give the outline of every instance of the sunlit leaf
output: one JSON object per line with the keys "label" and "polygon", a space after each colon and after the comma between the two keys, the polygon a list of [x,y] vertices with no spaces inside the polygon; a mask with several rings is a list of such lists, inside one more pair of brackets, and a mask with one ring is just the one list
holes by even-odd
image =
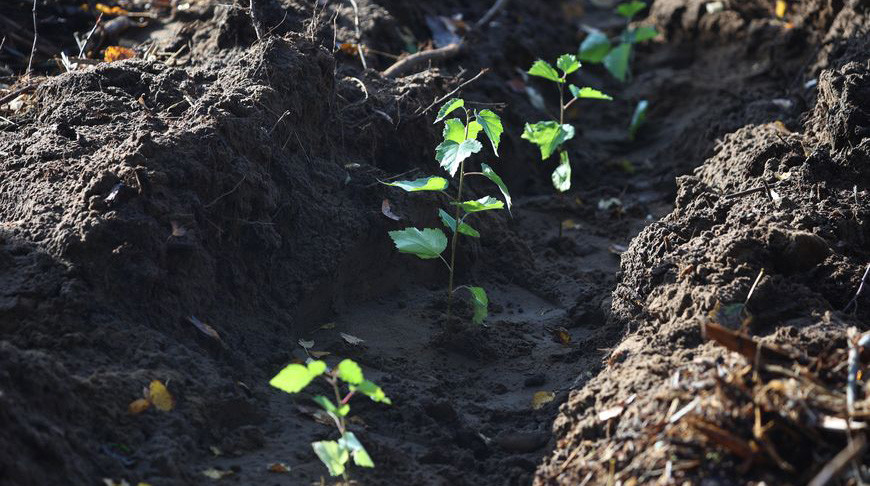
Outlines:
{"label": "sunlit leaf", "polygon": [[290,364],[270,380],[269,384],[288,393],[297,393],[307,386],[313,379],[323,373],[326,367],[325,363],[321,361],[312,361],[308,366],[297,364]]}
{"label": "sunlit leaf", "polygon": [[440,191],[446,189],[448,186],[448,180],[441,177],[431,176],[429,177],[421,178],[411,181],[397,181],[385,184],[387,185],[400,188],[408,192],[427,191]]}
{"label": "sunlit leaf", "polygon": [[358,385],[351,385],[351,390],[357,391],[367,396],[373,401],[382,403],[391,404],[391,400],[387,397],[382,389],[374,383],[368,380],[365,380]]}
{"label": "sunlit leaf", "polygon": [[546,160],[557,150],[560,145],[574,136],[575,132],[573,126],[568,124],[560,124],[554,121],[545,121],[532,124],[526,124],[522,136],[522,138],[531,142],[539,146],[541,153],[542,160]]}
{"label": "sunlit leaf", "polygon": [[328,471],[331,476],[337,476],[342,475],[345,471],[345,465],[350,457],[347,449],[341,446],[335,441],[320,441],[312,443],[312,447],[316,454],[323,464],[327,467]]}
{"label": "sunlit leaf", "polygon": [[571,54],[562,54],[557,60],[557,67],[562,70],[565,76],[566,76],[578,70],[581,66],[580,62],[575,55]]}
{"label": "sunlit leaf", "polygon": [[502,179],[499,175],[495,173],[489,165],[482,163],[481,166],[483,175],[490,179],[494,183],[495,183],[502,193],[505,199],[508,210],[510,210],[511,205],[512,201],[506,185]]}
{"label": "sunlit leaf", "polygon": [[446,140],[436,147],[436,159],[440,164],[451,176],[455,175],[462,162],[473,154],[479,152],[482,148],[481,142],[470,139],[459,143],[452,140]]}
{"label": "sunlit leaf", "polygon": [[569,157],[567,151],[560,151],[560,163],[551,175],[551,178],[554,186],[559,192],[564,192],[570,189],[572,172]]}
{"label": "sunlit leaf", "polygon": [[629,138],[633,141],[640,127],[644,124],[646,120],[648,107],[649,105],[647,100],[641,100],[637,105],[633,114],[632,117],[629,128]]}
{"label": "sunlit leaf", "polygon": [[441,108],[438,113],[435,123],[437,123],[442,120],[451,113],[457,109],[464,107],[464,100],[457,98],[453,98],[446,102]]}
{"label": "sunlit leaf", "polygon": [[608,71],[617,79],[624,82],[627,76],[628,71],[628,67],[631,51],[631,43],[623,43],[610,51],[604,59],[603,62]]}
{"label": "sunlit leaf", "polygon": [[148,398],[153,405],[158,409],[165,412],[171,411],[175,406],[175,402],[174,398],[163,383],[159,380],[153,380],[149,385],[149,389]]}
{"label": "sunlit leaf", "polygon": [[445,121],[443,132],[443,138],[445,141],[449,140],[457,143],[461,143],[466,139],[465,134],[465,125],[457,118],[452,118]]}
{"label": "sunlit leaf", "polygon": [[634,0],[629,2],[623,3],[617,6],[616,13],[628,19],[632,18],[638,13],[646,7],[646,3],[638,0]]}
{"label": "sunlit leaf", "polygon": [[452,203],[458,206],[468,213],[491,210],[495,210],[504,208],[504,203],[496,198],[490,196],[486,196],[478,200],[466,201],[459,203]]}
{"label": "sunlit leaf", "polygon": [[531,404],[533,410],[538,410],[542,408],[547,404],[551,402],[555,399],[555,393],[548,391],[539,391],[534,394],[532,399]]}
{"label": "sunlit leaf", "polygon": [[485,291],[482,287],[468,287],[469,290],[472,296],[472,303],[474,312],[472,320],[476,324],[481,326],[488,315],[488,306],[489,300]]}
{"label": "sunlit leaf", "polygon": [[338,372],[338,378],[350,384],[358,385],[360,383],[364,380],[363,372],[358,364],[352,360],[348,359],[345,359],[340,362],[337,368]]}
{"label": "sunlit leaf", "polygon": [[339,445],[343,447],[350,452],[356,466],[371,468],[375,467],[374,463],[364,447],[352,432],[347,431],[342,438],[339,439]]}
{"label": "sunlit leaf", "polygon": [[534,62],[534,63],[528,72],[529,75],[536,76],[560,83],[565,82],[559,75],[557,71],[548,62],[541,60],[539,60]]}
{"label": "sunlit leaf", "polygon": [[573,84],[569,86],[569,90],[574,97],[584,99],[589,99],[612,100],[612,97],[602,92],[597,90],[590,87],[579,88]]}
{"label": "sunlit leaf", "polygon": [[490,110],[486,109],[476,113],[476,122],[479,123],[486,134],[492,145],[494,153],[498,156],[498,146],[500,142],[500,138],[504,130],[500,117],[495,113]]}
{"label": "sunlit leaf", "polygon": [[113,62],[127,59],[136,58],[136,52],[132,49],[124,47],[118,46],[110,46],[105,49],[104,55],[104,62]]}
{"label": "sunlit leaf", "polygon": [[581,44],[579,49],[578,56],[580,60],[595,63],[600,63],[610,51],[611,45],[609,38],[603,32],[596,30],[587,35],[587,36]]}
{"label": "sunlit leaf", "polygon": [[399,252],[412,254],[422,259],[431,259],[438,258],[442,252],[446,249],[447,243],[446,235],[439,229],[426,228],[422,230],[411,227],[403,230],[390,231],[389,234]]}
{"label": "sunlit leaf", "polygon": [[[443,209],[439,209],[439,216],[443,223],[452,231],[456,232],[456,220],[445,211]],[[466,223],[462,222],[459,226],[459,233],[478,238],[480,237],[480,233],[472,227]]]}

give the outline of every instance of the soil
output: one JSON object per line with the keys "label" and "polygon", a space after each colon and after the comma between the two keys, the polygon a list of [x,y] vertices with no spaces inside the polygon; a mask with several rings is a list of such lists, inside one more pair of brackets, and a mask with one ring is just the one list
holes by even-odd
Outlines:
{"label": "soil", "polygon": [[[796,4],[779,20],[767,1],[727,2],[720,12],[709,12],[700,0],[655,0],[640,20],[663,34],[638,48],[630,83],[617,83],[599,66],[585,66],[576,81],[615,95],[611,103],[585,102],[567,115],[579,132],[570,144],[574,189],[555,196],[548,177],[556,162],[541,162],[536,148],[520,138],[522,123],[549,117],[516,88],[519,69],[574,49],[583,36],[582,24],[618,33],[620,18],[590,2],[512,2],[487,25],[468,34],[460,55],[395,80],[381,75],[394,54],[431,38],[426,15],[461,15],[473,24],[492,4],[488,1],[405,2],[393,0],[356,0],[368,70],[334,43],[356,42],[356,14],[348,2],[255,0],[260,39],[247,9],[236,2],[189,2],[115,38],[99,37],[93,52],[113,43],[137,48],[140,59],[98,64],[59,74],[55,55],[77,51],[72,32],[87,34],[95,19],[75,2],[39,0],[41,39],[32,76],[21,76],[30,60],[21,45],[31,38],[29,1],[0,7],[0,18],[14,35],[0,54],[1,82],[11,91],[32,85],[0,115],[0,485],[83,484],[210,484],[204,470],[230,471],[226,484],[320,484],[325,471],[309,446],[334,432],[314,419],[312,401],[268,387],[268,380],[289,362],[306,358],[299,340],[312,341],[330,364],[352,357],[392,398],[392,407],[355,399],[352,427],[377,464],[375,470],[352,469],[359,484],[640,484],[660,481],[665,469],[678,482],[805,484],[839,449],[800,444],[783,458],[798,467],[790,472],[763,464],[747,468],[725,453],[714,458],[675,440],[639,450],[632,439],[662,432],[674,404],[690,401],[694,383],[734,357],[703,339],[700,324],[723,305],[743,302],[762,268],[764,274],[747,304],[753,335],[810,353],[846,348],[846,328],[868,329],[868,293],[846,312],[868,262],[870,154],[870,17],[866,1],[814,0]],[[492,304],[487,326],[444,335],[447,276],[440,265],[396,253],[386,233],[409,225],[436,226],[438,198],[400,193],[378,181],[440,173],[432,154],[441,132],[424,109],[484,67],[492,71],[462,91],[464,98],[499,109],[507,128],[494,167],[505,179],[516,201],[511,213],[480,217],[481,240],[461,241],[459,280],[487,287]],[[164,381],[176,400],[176,409],[130,415],[128,407],[155,378]],[[635,140],[627,140],[626,125],[640,99],[650,100],[648,121]],[[553,401],[533,410],[531,397],[541,391],[553,393]],[[546,84],[530,81],[553,107],[557,100]],[[674,460],[704,459],[700,466],[672,469]],[[599,414],[624,405],[617,420],[601,422]],[[204,321],[221,337],[215,341],[191,322]],[[402,221],[393,221],[380,212],[385,198]],[[276,461],[288,464],[290,473],[268,472]],[[472,184],[470,191],[482,197],[488,186]],[[340,332],[364,340],[351,345]]]}

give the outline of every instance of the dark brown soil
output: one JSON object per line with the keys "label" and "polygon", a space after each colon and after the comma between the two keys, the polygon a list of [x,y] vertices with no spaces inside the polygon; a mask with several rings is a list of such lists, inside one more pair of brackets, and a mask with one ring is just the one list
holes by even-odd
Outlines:
{"label": "dark brown soil", "polygon": [[[530,62],[576,49],[579,23],[618,32],[619,18],[584,1],[513,2],[489,25],[468,35],[462,55],[396,80],[380,75],[394,60],[371,53],[364,71],[358,58],[333,47],[356,39],[354,9],[346,2],[255,0],[255,12],[266,35],[258,41],[248,11],[237,2],[197,2],[93,46],[93,54],[113,43],[167,55],[96,65],[59,75],[51,50],[77,51],[72,32],[87,33],[95,20],[74,2],[40,0],[40,43],[33,76],[20,78],[29,60],[18,48],[29,36],[29,1],[0,7],[0,19],[19,30],[0,54],[4,87],[37,86],[0,110],[0,479],[0,485],[99,484],[105,479],[161,485],[213,483],[202,472],[214,468],[234,473],[218,482],[232,484],[318,484],[325,472],[309,445],[333,432],[312,419],[310,399],[277,391],[266,384],[286,363],[306,356],[298,341],[311,339],[330,365],[351,357],[393,398],[391,408],[362,401],[354,404],[354,429],[377,463],[376,470],[352,470],[361,484],[574,484],[655,483],[676,449],[631,450],[630,439],[667,419],[673,375],[702,376],[725,352],[702,340],[699,323],[719,304],[742,302],[760,269],[766,272],[749,304],[754,334],[817,352],[825,346],[844,347],[847,326],[866,329],[870,299],[864,294],[855,313],[840,312],[856,291],[869,256],[870,78],[866,2],[815,0],[792,6],[785,20],[776,19],[767,2],[736,2],[716,14],[696,0],[655,0],[647,14],[664,36],[639,48],[632,81],[623,87],[597,66],[584,68],[579,81],[617,96],[612,104],[588,103],[569,114],[579,133],[571,144],[575,190],[556,197],[548,181],[554,162],[541,163],[535,148],[520,138],[523,123],[548,117],[509,85]],[[495,166],[518,199],[512,215],[485,216],[481,241],[462,241],[460,278],[486,286],[492,303],[488,326],[443,336],[446,276],[440,266],[395,253],[386,232],[411,224],[436,224],[436,198],[408,197],[377,182],[391,176],[438,173],[432,154],[440,132],[422,109],[485,66],[492,72],[462,92],[469,100],[498,104],[507,128]],[[425,15],[462,15],[473,23],[492,2],[358,0],[362,42],[379,52],[400,53],[409,35],[422,44],[430,38]],[[768,467],[741,469],[730,457],[673,473],[673,481],[803,483],[839,450],[819,447],[816,459],[792,474]],[[165,381],[178,402],[174,411],[129,415],[127,407],[153,379]],[[649,123],[631,143],[624,129],[639,99],[650,99]],[[637,395],[613,426],[604,427],[597,415]],[[765,181],[775,185],[776,200],[760,192],[730,198]],[[218,343],[190,324],[193,315],[221,334]],[[540,391],[554,392],[555,400],[534,411],[531,396]],[[404,221],[394,222],[380,213],[385,197]],[[290,465],[289,475],[266,471],[274,461]],[[599,210],[598,200],[616,197],[621,205]],[[572,335],[568,345],[554,338],[556,326]],[[338,332],[360,337],[363,345],[349,345]],[[534,81],[552,106],[556,96]]]}

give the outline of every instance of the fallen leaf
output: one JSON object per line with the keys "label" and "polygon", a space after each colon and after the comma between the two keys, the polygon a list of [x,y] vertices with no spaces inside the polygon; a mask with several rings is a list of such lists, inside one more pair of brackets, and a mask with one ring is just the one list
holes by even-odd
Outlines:
{"label": "fallen leaf", "polygon": [[313,347],[314,345],[314,341],[312,340],[308,341],[300,339],[297,343],[302,347],[307,350]]}
{"label": "fallen leaf", "polygon": [[215,457],[221,456],[222,454],[222,452],[218,447],[214,446],[210,446],[209,449]]}
{"label": "fallen leaf", "polygon": [[176,237],[184,237],[187,233],[187,229],[178,222],[174,220],[170,221],[172,229],[171,236]]}
{"label": "fallen leaf", "polygon": [[354,56],[358,54],[358,45],[353,43],[343,43],[338,46],[340,51],[347,55]]}
{"label": "fallen leaf", "polygon": [[308,353],[311,357],[316,358],[320,358],[331,355],[331,352],[325,351],[309,351]]}
{"label": "fallen leaf", "polygon": [[598,413],[598,420],[602,422],[608,421],[621,415],[626,408],[622,405],[612,407],[602,411]]}
{"label": "fallen leaf", "polygon": [[94,6],[96,10],[106,15],[116,15],[114,16],[123,15],[128,15],[129,12],[120,7],[116,6],[108,6],[102,3],[98,3]]}
{"label": "fallen leaf", "polygon": [[330,322],[321,326],[320,329],[325,330],[333,329],[335,328],[335,324],[334,322]]}
{"label": "fallen leaf", "polygon": [[627,251],[627,247],[624,245],[616,244],[612,244],[608,246],[608,251],[613,254],[619,255]]}
{"label": "fallen leaf", "polygon": [[571,219],[567,219],[562,221],[562,229],[566,231],[573,230],[577,230],[582,229],[582,224],[578,223]]}
{"label": "fallen leaf", "polygon": [[171,411],[175,406],[175,400],[166,387],[160,380],[153,380],[149,386],[148,398],[153,405],[160,410],[166,412]]}
{"label": "fallen leaf", "polygon": [[222,340],[219,334],[212,327],[196,318],[196,317],[192,315],[188,317],[188,321],[192,323],[197,329],[207,336],[217,341],[222,342]]}
{"label": "fallen leaf", "polygon": [[133,415],[137,415],[147,410],[151,406],[151,402],[145,398],[141,398],[134,401],[129,404],[128,409],[129,414]]}
{"label": "fallen leaf", "polygon": [[622,202],[619,198],[612,197],[611,198],[599,200],[598,205],[598,210],[607,210],[620,207],[622,206]]}
{"label": "fallen leaf", "polygon": [[103,484],[106,486],[129,486],[129,483],[127,481],[123,479],[119,481],[116,481],[112,479],[108,478],[103,478]]}
{"label": "fallen leaf", "polygon": [[533,410],[538,410],[544,407],[548,403],[555,399],[555,393],[548,391],[539,391],[534,394],[532,399],[531,404]]}
{"label": "fallen leaf", "polygon": [[388,199],[384,199],[382,203],[382,213],[387,217],[396,221],[399,221],[401,218],[392,212],[390,203]]}
{"label": "fallen leaf", "polygon": [[365,342],[363,339],[356,337],[352,335],[341,332],[340,335],[346,342],[352,345],[359,345]]}
{"label": "fallen leaf", "polygon": [[104,53],[104,62],[113,62],[127,59],[136,58],[136,52],[132,49],[124,47],[118,46],[109,46]]}
{"label": "fallen leaf", "polygon": [[552,329],[553,334],[556,341],[564,345],[569,345],[572,339],[570,334],[565,327],[557,326]]}
{"label": "fallen leaf", "polygon": [[202,474],[207,477],[215,480],[219,480],[234,474],[234,471],[230,470],[219,470],[215,468],[210,468],[203,471],[202,470]]}
{"label": "fallen leaf", "polygon": [[267,466],[267,471],[275,473],[290,473],[291,468],[284,463],[276,462],[277,463],[272,463]]}

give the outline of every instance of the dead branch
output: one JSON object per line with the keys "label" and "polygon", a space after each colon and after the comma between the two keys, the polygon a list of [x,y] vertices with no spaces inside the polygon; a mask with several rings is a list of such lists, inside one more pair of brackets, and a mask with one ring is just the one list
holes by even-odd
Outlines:
{"label": "dead branch", "polygon": [[262,40],[262,35],[259,22],[255,10],[254,4],[254,0],[249,0],[249,12],[252,22],[255,33],[258,40]]}
{"label": "dead branch", "polygon": [[31,92],[35,90],[38,84],[30,84],[23,87],[17,89],[0,98],[0,106],[1,106],[18,97],[19,95]]}
{"label": "dead branch", "polygon": [[823,486],[829,483],[838,476],[847,465],[866,450],[867,441],[865,435],[860,434],[830,461],[825,466],[808,484],[808,486]]}
{"label": "dead branch", "polygon": [[492,19],[501,9],[507,5],[508,0],[496,0],[492,7],[474,24],[474,29],[477,30],[484,26],[488,24]]}
{"label": "dead branch", "polygon": [[37,1],[33,0],[32,12],[33,28],[33,40],[31,52],[26,73],[28,76],[32,70],[32,64],[37,45],[38,36],[37,27],[37,20],[36,13]]}
{"label": "dead branch", "polygon": [[854,307],[855,314],[857,313],[858,307],[858,300],[862,293],[868,276],[870,273],[870,263],[866,268],[855,295],[847,304],[843,309],[843,312],[848,312],[850,308]]}
{"label": "dead branch", "polygon": [[450,44],[441,48],[419,52],[406,57],[398,61],[381,73],[386,77],[394,78],[402,76],[413,71],[421,65],[431,62],[442,61],[454,57],[460,53],[462,49],[462,42]]}

